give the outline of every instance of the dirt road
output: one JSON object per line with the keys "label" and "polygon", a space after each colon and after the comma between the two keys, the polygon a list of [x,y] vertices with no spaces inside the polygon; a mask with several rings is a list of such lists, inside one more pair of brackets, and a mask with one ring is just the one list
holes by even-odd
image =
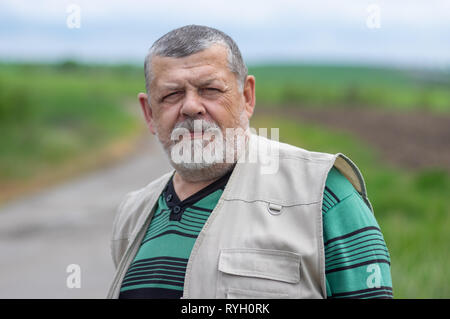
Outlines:
{"label": "dirt road", "polygon": [[[127,192],[143,187],[150,181],[166,172],[170,169],[162,150],[154,138],[149,136],[143,147],[144,151],[114,166],[97,171],[27,197],[9,203],[0,208],[0,298],[105,298],[114,269],[110,254],[109,241],[111,228],[117,205]],[[66,272],[67,266],[75,263],[80,266],[80,288],[68,288],[66,282],[71,273]]]}

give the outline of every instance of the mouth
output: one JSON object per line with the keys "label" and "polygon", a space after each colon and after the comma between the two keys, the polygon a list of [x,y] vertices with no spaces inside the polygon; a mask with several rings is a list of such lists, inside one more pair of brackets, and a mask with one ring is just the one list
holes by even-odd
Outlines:
{"label": "mouth", "polygon": [[216,137],[214,134],[210,136],[203,131],[199,132],[190,132],[189,138],[192,140],[200,140],[204,139],[206,143],[215,141]]}
{"label": "mouth", "polygon": [[193,139],[202,138],[204,133],[203,131],[199,132],[190,132],[190,138]]}

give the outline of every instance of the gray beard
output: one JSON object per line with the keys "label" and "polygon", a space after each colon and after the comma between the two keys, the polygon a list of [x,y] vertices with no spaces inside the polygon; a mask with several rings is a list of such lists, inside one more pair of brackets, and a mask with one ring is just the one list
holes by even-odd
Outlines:
{"label": "gray beard", "polygon": [[[221,162],[214,161],[212,162],[204,162],[206,161],[198,162],[183,162],[177,163],[173,161],[171,155],[172,149],[174,145],[163,147],[163,148],[167,156],[172,167],[186,180],[190,182],[194,182],[207,181],[219,178],[234,168],[237,160],[236,155],[236,149],[235,152],[235,157],[234,161],[230,163],[225,161],[225,159]],[[191,154],[194,154],[194,147],[192,147]]]}
{"label": "gray beard", "polygon": [[[226,141],[227,136],[222,133],[221,137],[223,149],[222,150],[223,154],[220,154],[219,160],[207,161],[203,158],[200,162],[190,161],[174,161],[172,158],[172,150],[179,142],[175,143],[172,139],[164,143],[162,142],[157,131],[158,139],[171,165],[184,180],[191,182],[209,181],[221,177],[234,168],[239,156],[245,149],[246,142],[242,145],[234,142],[234,133],[232,142],[227,144]],[[191,140],[191,157],[193,157],[195,146],[194,147],[195,140]],[[190,128],[188,129],[193,130],[192,121],[188,121],[188,125],[180,126]],[[244,134],[245,135],[244,142],[248,137],[249,131],[248,126]],[[232,160],[225,158],[226,154],[233,154]],[[214,142],[202,141],[203,147]],[[204,125],[202,129],[208,129],[209,125]],[[227,147],[231,148],[234,150],[227,149]],[[217,124],[215,129],[218,129]],[[197,143],[197,150],[199,149]]]}
{"label": "gray beard", "polygon": [[212,164],[194,163],[185,163],[175,164],[170,160],[172,165],[175,169],[186,181],[193,182],[208,181],[219,178],[224,175],[228,172],[234,167],[235,163],[216,163]]}

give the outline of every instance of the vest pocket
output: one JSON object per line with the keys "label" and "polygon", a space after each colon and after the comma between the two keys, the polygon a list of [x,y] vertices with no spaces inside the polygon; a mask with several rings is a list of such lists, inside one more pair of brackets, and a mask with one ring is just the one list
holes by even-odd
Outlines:
{"label": "vest pocket", "polygon": [[285,299],[289,297],[289,295],[285,293],[278,293],[259,291],[244,290],[240,289],[230,288],[226,290],[226,299]]}
{"label": "vest pocket", "polygon": [[300,294],[300,278],[301,256],[295,253],[287,251],[262,249],[244,248],[238,248],[234,249],[222,249],[220,252],[218,266],[218,276],[216,298],[297,298]]}

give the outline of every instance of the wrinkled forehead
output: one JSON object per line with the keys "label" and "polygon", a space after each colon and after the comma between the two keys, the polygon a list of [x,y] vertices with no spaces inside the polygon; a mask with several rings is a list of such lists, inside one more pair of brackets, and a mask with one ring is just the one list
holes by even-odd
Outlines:
{"label": "wrinkled forehead", "polygon": [[151,63],[152,75],[152,80],[151,87],[157,88],[167,82],[173,82],[187,80],[193,81],[197,79],[199,80],[206,81],[216,77],[220,78],[229,76],[230,74],[233,75],[229,67],[228,54],[227,50],[221,45],[214,45],[212,47],[186,57],[177,58],[173,57],[154,56]]}

